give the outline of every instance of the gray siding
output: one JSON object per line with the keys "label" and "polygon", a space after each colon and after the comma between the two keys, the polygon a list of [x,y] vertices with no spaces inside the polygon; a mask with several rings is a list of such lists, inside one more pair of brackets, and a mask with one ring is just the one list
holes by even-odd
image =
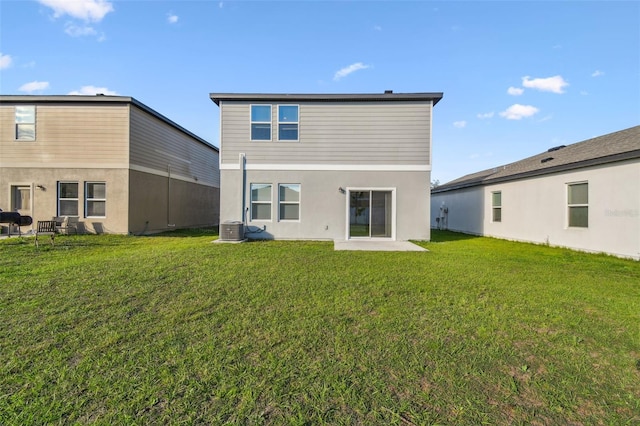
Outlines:
{"label": "gray siding", "polygon": [[381,165],[430,165],[431,106],[431,101],[411,102],[316,102],[300,103],[299,118],[299,142],[277,142],[277,103],[272,104],[272,141],[250,141],[250,103],[226,101],[221,103],[222,164],[238,164],[239,153],[245,153],[252,164],[358,164]]}
{"label": "gray siding", "polygon": [[138,166],[144,170],[158,173],[162,175],[167,175],[169,170],[173,177],[179,177],[184,180],[219,187],[218,154],[214,149],[205,145],[157,118],[131,105],[130,160],[132,166]]}

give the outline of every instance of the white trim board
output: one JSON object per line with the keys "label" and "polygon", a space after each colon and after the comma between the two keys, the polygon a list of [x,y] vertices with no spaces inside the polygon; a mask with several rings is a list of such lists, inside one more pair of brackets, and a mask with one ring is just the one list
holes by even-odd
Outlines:
{"label": "white trim board", "polygon": [[[426,172],[431,171],[431,166],[427,165],[394,165],[376,164],[372,165],[356,164],[246,164],[245,169],[250,170],[277,171],[404,171]],[[231,164],[220,164],[220,170],[240,170],[241,164],[233,163]]]}

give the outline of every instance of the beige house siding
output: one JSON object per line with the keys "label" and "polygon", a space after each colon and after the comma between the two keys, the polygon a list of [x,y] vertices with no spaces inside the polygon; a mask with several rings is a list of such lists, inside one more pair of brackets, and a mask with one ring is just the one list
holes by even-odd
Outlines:
{"label": "beige house siding", "polygon": [[0,167],[21,167],[36,168],[40,167],[123,168],[128,167],[128,108],[126,104],[97,104],[90,107],[85,105],[53,104],[38,104],[34,102],[36,106],[36,141],[15,141],[15,104],[1,104],[0,109]]}
{"label": "beige house siding", "polygon": [[196,182],[200,184],[219,187],[218,154],[209,147],[196,141],[185,133],[132,105],[130,114],[131,122],[130,156],[132,169],[166,176],[170,175],[175,178],[179,178],[188,182]]}
{"label": "beige house siding", "polygon": [[[216,225],[219,219],[219,171],[217,150],[196,136],[132,98],[115,96],[0,96],[0,208],[10,211],[12,187],[20,185],[25,193],[30,193],[29,211],[20,214],[32,216],[34,223],[40,220],[49,220],[58,214],[58,182],[73,182],[78,184],[78,216],[80,232],[132,233],[165,231],[169,229]],[[15,105],[34,105],[36,109],[36,141],[15,141]],[[88,217],[85,204],[85,186],[87,182],[104,182],[106,186],[106,217]]]}
{"label": "beige house siding", "polygon": [[[165,176],[131,170],[130,175],[130,188],[128,202],[130,206],[128,215],[131,233],[140,234],[158,232],[176,228],[213,226],[219,224],[220,188],[216,187],[192,183],[177,179],[170,179]],[[151,192],[149,188],[155,188]]]}
{"label": "beige house siding", "polygon": [[[254,104],[272,104],[272,141],[250,141],[250,102],[224,101],[220,104],[221,117],[222,164],[237,164],[239,153],[247,153],[247,160],[255,164],[325,164],[409,165],[430,166],[431,101],[411,102],[326,102],[276,103],[258,102]],[[277,141],[277,107],[282,105],[299,104],[299,142]]]}

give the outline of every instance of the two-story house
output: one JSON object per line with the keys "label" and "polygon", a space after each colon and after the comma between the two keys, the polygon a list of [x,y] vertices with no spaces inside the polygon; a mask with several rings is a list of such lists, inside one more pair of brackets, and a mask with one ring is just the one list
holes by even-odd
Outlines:
{"label": "two-story house", "polygon": [[228,221],[243,221],[246,237],[251,238],[347,240],[351,239],[428,240],[430,236],[430,195],[432,112],[434,106],[442,97],[442,93],[395,93],[387,91],[380,94],[250,94],[213,93],[209,96],[220,108],[221,223]]}
{"label": "two-story house", "polygon": [[80,231],[102,233],[143,233],[164,231],[169,229],[217,225],[219,212],[219,153],[217,148],[132,97],[118,96],[24,96],[2,95],[0,99],[0,208],[6,211],[17,211],[38,221],[61,217],[74,218]]}

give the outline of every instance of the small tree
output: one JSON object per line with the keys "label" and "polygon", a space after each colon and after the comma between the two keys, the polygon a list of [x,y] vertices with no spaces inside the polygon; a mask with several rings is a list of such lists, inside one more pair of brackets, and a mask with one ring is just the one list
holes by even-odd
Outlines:
{"label": "small tree", "polygon": [[431,189],[435,189],[436,188],[440,185],[440,181],[437,179],[433,180],[431,180],[430,187]]}

